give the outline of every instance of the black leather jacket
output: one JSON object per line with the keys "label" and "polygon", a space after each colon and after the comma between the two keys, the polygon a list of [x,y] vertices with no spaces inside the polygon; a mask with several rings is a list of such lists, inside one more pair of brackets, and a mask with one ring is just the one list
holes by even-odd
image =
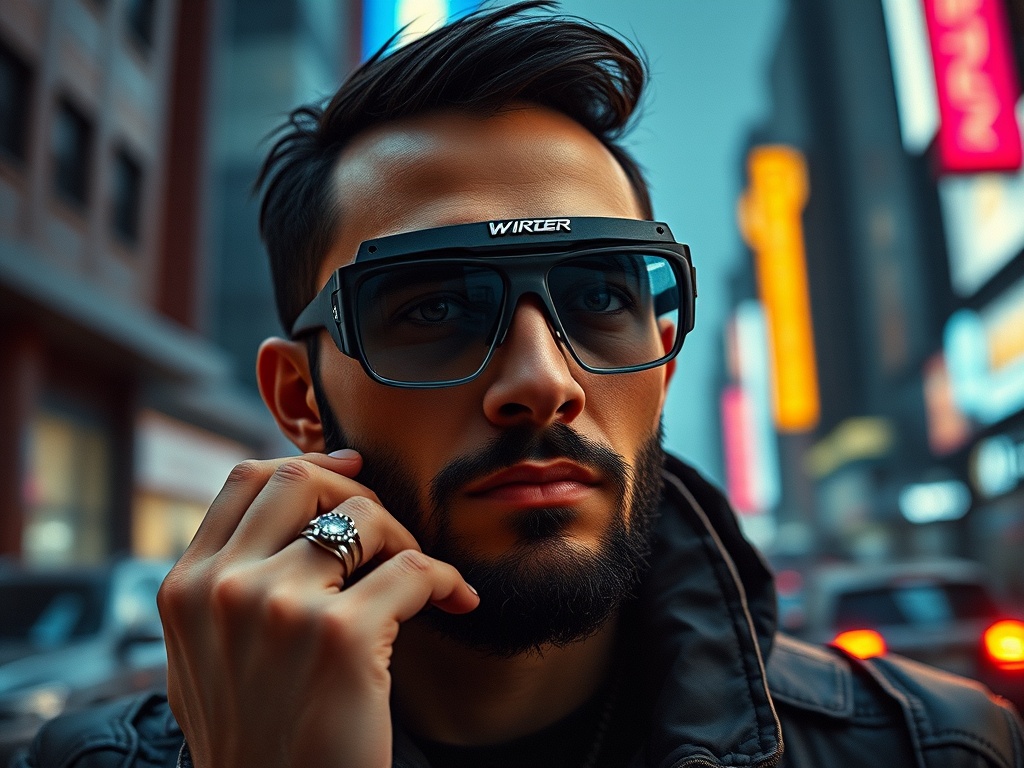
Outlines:
{"label": "black leather jacket", "polygon": [[[743,538],[724,498],[692,469],[672,457],[667,458],[665,502],[657,530],[650,574],[629,616],[636,617],[634,658],[643,660],[637,684],[650,709],[641,748],[630,766],[666,768],[729,766],[800,768],[843,768],[847,766],[907,766],[915,768],[1024,768],[1024,731],[1015,710],[977,684],[895,657],[857,662],[834,649],[814,647],[775,633],[775,601],[771,576],[759,555]],[[57,719],[41,731],[28,754],[16,759],[14,768],[174,768],[183,738],[161,694],[150,694]],[[396,728],[394,756],[395,768],[428,768],[422,753]]]}

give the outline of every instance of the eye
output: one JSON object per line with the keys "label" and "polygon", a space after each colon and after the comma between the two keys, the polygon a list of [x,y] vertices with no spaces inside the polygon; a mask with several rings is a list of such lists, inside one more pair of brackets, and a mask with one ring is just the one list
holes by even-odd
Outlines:
{"label": "eye", "polygon": [[608,289],[603,287],[593,289],[586,293],[581,298],[582,305],[586,310],[598,312],[608,311],[613,302],[613,295]]}
{"label": "eye", "polygon": [[577,309],[588,312],[601,313],[612,313],[619,312],[629,307],[631,303],[620,291],[614,290],[606,284],[602,284],[583,288],[577,298],[573,303]]}
{"label": "eye", "polygon": [[449,319],[452,314],[458,315],[457,308],[452,305],[447,299],[439,298],[434,298],[423,302],[412,308],[410,315],[411,319],[429,322],[440,322]]}
{"label": "eye", "polygon": [[463,295],[433,294],[418,298],[406,304],[404,309],[395,315],[396,320],[420,326],[440,326],[445,324],[475,322],[486,309]]}

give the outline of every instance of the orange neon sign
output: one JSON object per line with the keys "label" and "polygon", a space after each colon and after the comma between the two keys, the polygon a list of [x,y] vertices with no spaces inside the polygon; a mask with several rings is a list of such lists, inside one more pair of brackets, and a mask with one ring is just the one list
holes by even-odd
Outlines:
{"label": "orange neon sign", "polygon": [[738,216],[741,232],[754,253],[759,290],[768,321],[774,384],[774,412],[776,427],[782,432],[798,432],[812,430],[819,421],[820,406],[802,220],[802,213],[808,199],[809,185],[805,160],[800,152],[787,146],[764,146],[753,149],[748,158],[749,187],[739,200]]}

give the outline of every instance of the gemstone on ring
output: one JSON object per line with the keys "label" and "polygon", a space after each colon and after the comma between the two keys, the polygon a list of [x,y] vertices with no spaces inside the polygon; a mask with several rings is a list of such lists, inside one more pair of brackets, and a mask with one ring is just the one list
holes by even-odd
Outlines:
{"label": "gemstone on ring", "polygon": [[333,512],[329,512],[316,517],[310,524],[312,534],[326,539],[333,543],[346,543],[356,537],[358,533],[353,521],[350,517]]}
{"label": "gemstone on ring", "polygon": [[361,563],[363,551],[359,533],[351,517],[332,510],[317,516],[301,531],[300,535],[337,556],[344,565],[343,579],[347,579]]}

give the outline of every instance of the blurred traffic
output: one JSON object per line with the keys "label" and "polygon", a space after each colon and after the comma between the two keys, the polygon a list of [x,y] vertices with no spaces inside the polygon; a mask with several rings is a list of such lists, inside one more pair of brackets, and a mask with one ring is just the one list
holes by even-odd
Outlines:
{"label": "blurred traffic", "polygon": [[[655,192],[658,213],[692,248],[701,279],[696,328],[684,348],[664,416],[668,444],[726,488],[746,531],[777,568],[781,629],[868,653],[898,652],[977,678],[1021,705],[1022,664],[1024,602],[1024,171],[1022,167],[1024,0],[761,0],[716,0],[715,4],[659,2],[654,14],[614,0],[565,0],[560,7],[634,35],[654,64],[654,85],[634,148]],[[288,109],[325,93],[404,23],[410,36],[480,4],[472,0],[191,0],[126,0],[122,2],[7,0],[0,7],[0,553],[14,563],[0,571],[0,743],[22,739],[47,715],[159,679],[160,647],[151,603],[155,570],[142,587],[119,586],[128,558],[174,559],[184,550],[231,467],[244,458],[291,453],[259,400],[252,371],[257,345],[279,331],[250,188],[265,146],[259,142]],[[742,92],[758,93],[766,109],[734,104],[746,122],[721,126],[719,109]],[[710,204],[727,224],[710,233],[702,213]],[[710,77],[716,97],[700,96]]]}
{"label": "blurred traffic", "polygon": [[45,721],[65,711],[166,684],[166,659],[162,629],[156,607],[156,592],[170,568],[170,562],[123,560],[101,566],[52,569],[36,569],[0,562],[0,704],[0,765],[5,765],[16,748],[27,743]]}
{"label": "blurred traffic", "polygon": [[815,643],[831,643],[862,659],[892,652],[956,674],[978,679],[996,693],[1010,699],[1019,708],[1024,708],[1024,613],[1007,605],[992,587],[986,571],[973,561],[950,559],[931,560],[870,566],[846,565],[819,566],[809,575],[803,619],[789,628],[795,633]]}

